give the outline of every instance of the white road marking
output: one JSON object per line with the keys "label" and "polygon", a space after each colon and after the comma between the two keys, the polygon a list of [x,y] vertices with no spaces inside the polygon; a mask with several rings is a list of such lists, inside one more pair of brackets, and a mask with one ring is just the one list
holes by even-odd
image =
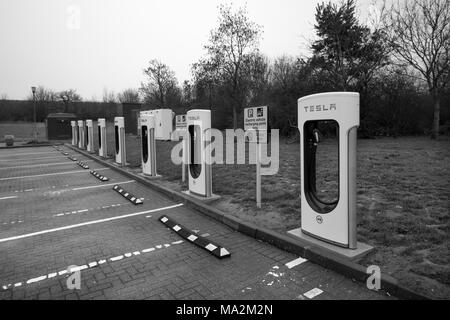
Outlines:
{"label": "white road marking", "polygon": [[127,181],[118,183],[105,184],[92,186],[85,187],[73,188],[72,191],[74,191],[90,189],[104,187],[113,186],[117,184],[127,184],[135,182],[135,180],[129,180],[131,181]]}
{"label": "white road marking", "polygon": [[0,200],[14,199],[19,197],[17,196],[8,196],[10,197],[6,197],[0,198]]}
{"label": "white road marking", "polygon": [[[5,159],[5,157],[20,156],[27,155],[44,154],[55,154],[55,155],[59,153],[54,151],[53,151],[51,152],[43,152],[27,153],[22,153],[5,155],[4,157],[0,157],[1,159]],[[10,159],[13,160],[15,159]]]}
{"label": "white road marking", "polygon": [[285,264],[285,266],[289,269],[291,269],[303,263],[308,261],[309,260],[300,257],[300,258],[294,260]]}
{"label": "white road marking", "polygon": [[311,290],[305,293],[304,292],[304,296],[310,299],[312,299],[323,293],[323,291],[322,290],[318,288],[315,288]]}
{"label": "white road marking", "polygon": [[[126,205],[128,205],[131,203],[124,203],[120,204],[117,204],[109,206],[104,206],[95,208],[91,208],[80,210],[69,212],[65,212],[57,214],[54,214],[53,217],[60,217],[73,214],[78,214],[96,210],[102,210],[114,207],[118,207]],[[20,220],[19,222],[21,222]]]}
{"label": "white road marking", "polygon": [[62,158],[67,158],[67,156],[54,156],[50,157],[46,157],[34,158],[16,159],[1,159],[0,161],[4,162],[9,161],[15,161],[13,162],[22,161],[31,161],[47,159]]}
{"label": "white road marking", "polygon": [[[134,251],[133,254],[128,253],[107,259],[104,259],[92,262],[86,265],[72,267],[70,270],[65,269],[58,272],[54,272],[47,275],[42,276],[30,279],[24,282],[27,284],[30,284],[48,279],[55,278],[53,277],[64,275],[70,272],[71,273],[84,270],[89,268],[93,268],[99,265],[103,264],[108,263],[108,260],[112,262],[119,261],[126,258],[139,255],[142,253],[148,253],[156,250],[153,248],[148,248],[150,249],[145,249],[141,251]],[[9,284],[2,286],[3,290],[7,290],[13,286]],[[19,282],[14,285],[14,287],[18,287],[22,286],[22,282]],[[180,244],[184,242],[182,240],[172,244]],[[162,248],[162,245],[158,245],[158,247]],[[166,249],[169,247],[165,245]]]}
{"label": "white road marking", "polygon": [[[79,170],[77,171],[70,171],[53,173],[36,175],[21,176],[4,178],[0,178],[0,181],[4,181],[18,179],[32,178],[57,175],[62,175],[76,173],[81,173],[88,172],[85,170]],[[96,169],[96,171],[112,170],[109,168],[99,168],[101,169]]]}
{"label": "white road marking", "polygon": [[39,235],[51,233],[81,227],[96,224],[113,221],[147,214],[156,212],[168,210],[180,207],[185,204],[177,204],[175,205],[169,206],[151,210],[124,215],[103,219],[72,225],[51,229],[36,232],[7,238],[0,239],[0,243],[21,239],[27,238]]}
{"label": "white road marking", "polygon": [[[27,168],[31,168],[44,166],[48,166],[65,165],[73,165],[73,162],[62,162],[60,163],[53,163],[43,164],[31,165],[17,166],[0,168],[0,170],[12,169]],[[91,162],[94,160],[88,160],[85,162]]]}
{"label": "white road marking", "polygon": [[121,255],[116,257],[110,258],[110,261],[114,261],[112,262],[122,260],[124,257],[125,256]]}

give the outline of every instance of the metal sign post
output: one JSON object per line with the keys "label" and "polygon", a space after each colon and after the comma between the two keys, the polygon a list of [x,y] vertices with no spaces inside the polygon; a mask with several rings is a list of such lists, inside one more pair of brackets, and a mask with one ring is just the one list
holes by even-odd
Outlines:
{"label": "metal sign post", "polygon": [[252,139],[248,142],[250,143],[257,142],[256,167],[256,199],[257,207],[262,208],[261,191],[261,144],[267,144],[268,113],[268,109],[267,105],[262,107],[245,108],[244,113],[244,131],[254,131],[256,135],[256,139]]}

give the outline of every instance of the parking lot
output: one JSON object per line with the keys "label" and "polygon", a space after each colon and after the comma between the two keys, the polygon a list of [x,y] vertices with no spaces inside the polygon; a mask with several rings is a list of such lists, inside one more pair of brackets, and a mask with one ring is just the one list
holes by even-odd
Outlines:
{"label": "parking lot", "polygon": [[[82,168],[53,147],[43,147],[0,150],[0,299],[385,299],[389,296],[368,290],[364,285],[288,253],[234,231],[223,225],[168,199],[145,186],[62,146],[61,150],[87,164],[89,169]],[[157,220],[165,214],[194,232],[223,246],[231,253],[231,257],[220,260],[209,252],[185,240]],[[68,289],[66,281],[74,270],[80,271],[82,285],[79,290]],[[135,205],[112,189],[117,184],[131,194],[143,200],[143,204]],[[89,173],[94,170],[110,179],[104,183]]]}

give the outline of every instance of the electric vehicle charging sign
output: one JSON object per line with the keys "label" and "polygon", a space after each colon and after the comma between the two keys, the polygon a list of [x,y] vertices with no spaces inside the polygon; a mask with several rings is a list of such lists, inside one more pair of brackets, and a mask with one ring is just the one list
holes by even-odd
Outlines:
{"label": "electric vehicle charging sign", "polygon": [[186,115],[180,115],[176,116],[176,130],[187,130],[187,119]]}
{"label": "electric vehicle charging sign", "polygon": [[262,143],[267,144],[268,115],[268,106],[263,106],[259,107],[248,108],[244,109],[244,131],[250,130],[248,131],[253,130],[257,132],[258,136],[258,143]]}

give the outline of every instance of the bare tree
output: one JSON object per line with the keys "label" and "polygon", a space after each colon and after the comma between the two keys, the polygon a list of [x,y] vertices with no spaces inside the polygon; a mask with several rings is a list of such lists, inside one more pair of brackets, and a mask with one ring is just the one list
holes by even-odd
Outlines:
{"label": "bare tree", "polygon": [[132,89],[131,88],[125,90],[121,93],[118,94],[118,99],[120,103],[140,103],[140,98],[138,90]]}
{"label": "bare tree", "polygon": [[117,102],[117,98],[115,93],[112,91],[110,91],[106,88],[103,89],[103,94],[102,101],[105,103],[115,103]]}
{"label": "bare tree", "polygon": [[170,108],[169,104],[172,99],[172,96],[179,95],[180,90],[177,85],[177,80],[173,71],[165,64],[158,60],[154,59],[149,62],[149,67],[144,70],[144,74],[148,76],[148,83],[142,83],[140,89],[144,97],[145,102],[157,108]]}
{"label": "bare tree", "polygon": [[70,102],[81,102],[82,100],[82,96],[75,91],[77,90],[71,89],[67,90],[64,90],[56,94],[58,98],[63,100],[66,99]]}
{"label": "bare tree", "polygon": [[6,94],[1,94],[0,96],[0,100],[7,100],[8,99],[8,95]]}
{"label": "bare tree", "polygon": [[221,84],[225,86],[231,99],[233,118],[233,123],[235,130],[237,127],[237,114],[244,104],[248,94],[248,73],[252,59],[258,53],[259,41],[261,34],[261,27],[249,19],[248,14],[245,8],[240,8],[234,11],[231,6],[221,5],[220,7],[219,26],[211,32],[209,42],[205,47],[209,57],[205,60],[208,66],[215,68],[216,73],[219,77]]}
{"label": "bare tree", "polygon": [[[58,93],[50,89],[48,89],[43,86],[37,86],[35,94],[35,98],[38,103],[41,102],[53,102],[59,100]],[[32,93],[30,93],[26,99],[32,101],[34,98]]]}
{"label": "bare tree", "polygon": [[433,100],[434,110],[432,133],[432,138],[437,139],[439,135],[440,113],[440,96],[445,86],[449,83],[450,61],[450,1],[446,0],[404,0],[396,2],[389,7],[384,17],[385,28],[390,34],[390,41],[396,55],[399,60],[417,70],[422,80],[426,82],[429,92]]}

